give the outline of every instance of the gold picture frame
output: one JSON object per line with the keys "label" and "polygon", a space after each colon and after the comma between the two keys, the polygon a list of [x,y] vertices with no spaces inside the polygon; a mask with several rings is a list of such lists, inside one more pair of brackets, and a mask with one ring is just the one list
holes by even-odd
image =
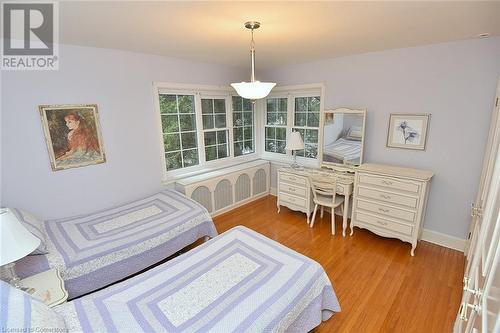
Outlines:
{"label": "gold picture frame", "polygon": [[39,109],[44,135],[48,150],[52,170],[56,171],[79,167],[104,163],[106,160],[99,118],[98,109],[96,104],[76,104],[74,105],[40,105]]}

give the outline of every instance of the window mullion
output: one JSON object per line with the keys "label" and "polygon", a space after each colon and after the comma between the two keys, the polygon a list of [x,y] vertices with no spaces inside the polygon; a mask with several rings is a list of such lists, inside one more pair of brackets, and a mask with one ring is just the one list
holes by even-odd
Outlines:
{"label": "window mullion", "polygon": [[198,143],[198,153],[199,165],[203,166],[204,165],[206,164],[205,151],[205,147],[204,132],[203,127],[202,116],[201,97],[200,93],[195,93],[195,109],[197,129]]}
{"label": "window mullion", "polygon": [[228,145],[227,149],[229,149],[229,157],[233,158],[235,157],[234,153],[234,149],[233,128],[234,127],[233,120],[233,113],[234,111],[232,105],[232,101],[231,94],[227,94],[225,99],[226,109],[226,117],[228,132],[227,131],[228,135],[227,141]]}

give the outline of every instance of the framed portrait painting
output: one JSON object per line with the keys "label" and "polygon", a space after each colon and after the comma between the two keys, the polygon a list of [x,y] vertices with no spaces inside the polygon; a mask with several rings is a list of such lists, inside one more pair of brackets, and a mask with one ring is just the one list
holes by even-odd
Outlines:
{"label": "framed portrait painting", "polygon": [[84,105],[40,105],[39,108],[45,139],[48,149],[52,170],[57,171],[72,168],[104,163],[106,159],[104,149],[99,120],[97,105],[93,104],[88,104]]}
{"label": "framed portrait painting", "polygon": [[387,139],[387,147],[401,148],[419,150],[425,150],[427,138],[427,136],[430,114],[390,114],[389,125]]}

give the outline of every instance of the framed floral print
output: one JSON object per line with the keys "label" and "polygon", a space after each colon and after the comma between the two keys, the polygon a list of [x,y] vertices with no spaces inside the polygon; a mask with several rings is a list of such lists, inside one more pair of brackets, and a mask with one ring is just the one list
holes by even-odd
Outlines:
{"label": "framed floral print", "polygon": [[390,114],[389,125],[387,139],[387,147],[401,148],[419,150],[425,150],[427,138],[427,134],[430,116],[430,114]]}
{"label": "framed floral print", "polygon": [[97,105],[93,104],[88,104],[84,105],[40,105],[39,110],[50,160],[53,171],[104,163],[106,160],[100,126]]}

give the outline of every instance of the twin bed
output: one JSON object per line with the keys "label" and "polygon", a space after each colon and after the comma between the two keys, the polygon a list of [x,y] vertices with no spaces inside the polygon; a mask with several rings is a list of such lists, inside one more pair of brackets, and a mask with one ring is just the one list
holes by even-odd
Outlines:
{"label": "twin bed", "polygon": [[330,144],[324,146],[323,151],[323,161],[345,164],[351,163],[352,164],[359,164],[359,161],[361,153],[361,141],[357,140],[351,140],[344,138],[339,138],[339,139]]}
{"label": "twin bed", "polygon": [[[49,254],[30,256],[22,265],[16,264],[17,269],[25,274],[52,267],[59,268],[72,298],[81,295],[135,273],[161,260],[201,237],[216,237],[192,250],[140,274],[105,288],[52,308],[39,308],[45,305],[1,281],[1,329],[40,327],[52,329],[67,329],[71,332],[308,332],[341,309],[328,276],[318,263],[245,227],[236,227],[218,236],[212,221],[205,209],[193,201],[174,191],[165,191],[148,198],[102,212],[61,220],[45,222],[45,226],[49,239]],[[42,264],[34,265],[33,257],[40,257]],[[19,311],[6,311],[15,308]]]}
{"label": "twin bed", "polygon": [[203,206],[173,190],[166,190],[151,196],[113,208],[98,212],[65,219],[44,221],[43,226],[46,236],[47,254],[31,255],[16,262],[16,271],[20,277],[26,277],[56,267],[65,281],[65,286],[71,299],[93,291],[139,272],[163,260],[203,237],[210,238],[217,236],[217,232],[209,214]]}

